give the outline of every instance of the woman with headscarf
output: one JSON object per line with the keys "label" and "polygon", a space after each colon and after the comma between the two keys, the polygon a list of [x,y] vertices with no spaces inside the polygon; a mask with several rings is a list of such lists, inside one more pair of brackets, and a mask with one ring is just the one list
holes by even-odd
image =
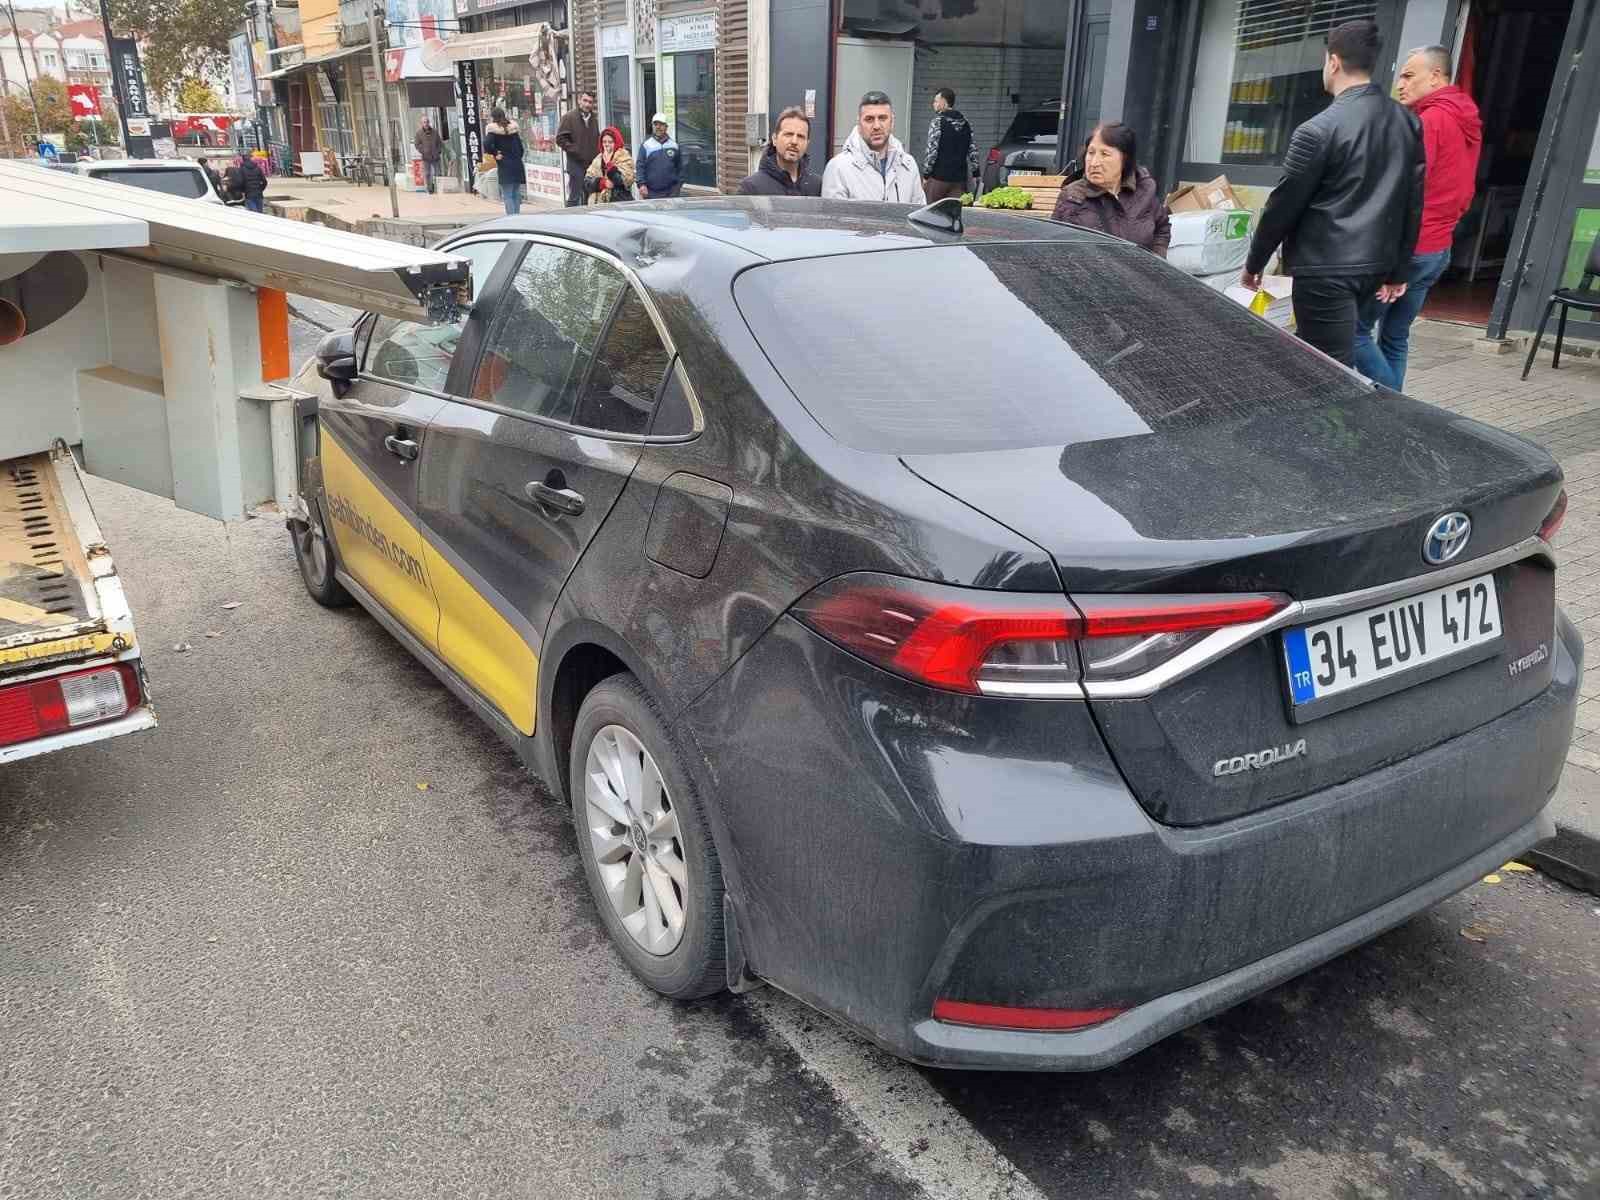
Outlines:
{"label": "woman with headscarf", "polygon": [[635,165],[619,130],[608,125],[600,134],[600,151],[587,169],[585,180],[588,204],[608,203],[634,199],[631,190],[635,180]]}

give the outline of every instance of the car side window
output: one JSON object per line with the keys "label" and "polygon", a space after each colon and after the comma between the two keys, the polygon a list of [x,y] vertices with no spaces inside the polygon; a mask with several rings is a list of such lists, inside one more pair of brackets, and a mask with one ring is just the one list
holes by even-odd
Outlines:
{"label": "car side window", "polygon": [[[387,317],[376,318],[369,336],[369,351],[365,359],[367,373],[388,381],[432,391],[444,391],[454,356],[470,309],[469,305],[454,323],[433,325]],[[482,293],[495,266],[506,247],[505,241],[480,241],[449,250],[470,262],[475,301]]]}
{"label": "car side window", "polygon": [[599,431],[633,435],[646,434],[670,356],[645,305],[636,292],[629,287],[606,332],[578,403],[573,423]]}
{"label": "car side window", "polygon": [[530,415],[565,421],[571,420],[578,387],[586,375],[604,326],[626,282],[619,269],[590,254],[543,243],[530,245],[516,274],[497,305],[471,391],[473,398]]}

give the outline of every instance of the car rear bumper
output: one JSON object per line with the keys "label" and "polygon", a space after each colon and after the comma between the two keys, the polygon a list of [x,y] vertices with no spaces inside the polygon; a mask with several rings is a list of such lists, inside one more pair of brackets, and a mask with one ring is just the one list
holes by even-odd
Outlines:
{"label": "car rear bumper", "polygon": [[1098,1026],[1062,1033],[988,1029],[950,1024],[928,1018],[914,1024],[909,1058],[930,1065],[957,1068],[1086,1071],[1109,1067],[1167,1036],[1297,976],[1389,930],[1465,888],[1516,855],[1556,832],[1553,821],[1543,808],[1538,815],[1483,852],[1417,888],[1318,935],[1228,973],[1145,1002]]}
{"label": "car rear bumper", "polygon": [[[1533,700],[1462,736],[1340,785],[1233,820],[1191,829],[1162,826],[1144,814],[1112,765],[1084,707],[1074,702],[996,701],[932,692],[869,667],[785,617],[683,718],[700,753],[743,943],[752,972],[838,1017],[901,1057],[936,1066],[1057,1070],[1106,1067],[1169,1034],[1330,958],[1429,907],[1553,831],[1545,813],[1570,741],[1582,656],[1581,639],[1560,617],[1552,683]],[[930,1018],[938,998],[1009,1006],[1127,1010],[1104,1025],[1069,1032],[1019,1032],[946,1024]]]}

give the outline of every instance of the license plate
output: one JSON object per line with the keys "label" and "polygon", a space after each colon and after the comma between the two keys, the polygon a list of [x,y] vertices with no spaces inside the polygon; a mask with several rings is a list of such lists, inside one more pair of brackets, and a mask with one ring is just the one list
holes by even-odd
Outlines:
{"label": "license plate", "polygon": [[[1391,692],[1481,658],[1485,649],[1502,634],[1494,576],[1488,574],[1369,609],[1283,633],[1291,699],[1297,708],[1388,681],[1382,692]],[[1396,679],[1433,666],[1417,678]],[[1445,661],[1469,655],[1458,663]]]}

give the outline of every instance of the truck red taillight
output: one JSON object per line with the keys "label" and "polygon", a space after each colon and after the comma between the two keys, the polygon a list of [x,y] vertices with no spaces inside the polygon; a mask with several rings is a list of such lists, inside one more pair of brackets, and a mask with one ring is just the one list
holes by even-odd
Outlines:
{"label": "truck red taillight", "polygon": [[1217,629],[1263,621],[1290,603],[1287,597],[1275,595],[1086,596],[1072,601],[1061,595],[967,589],[871,573],[856,573],[823,584],[795,605],[794,615],[825,637],[886,669],[931,686],[965,693],[1037,698],[1079,695],[1081,679],[1121,679],[1153,668]]}
{"label": "truck red taillight", "polygon": [[117,664],[0,687],[0,746],[15,744],[122,717],[140,704],[141,698],[137,669],[129,663]]}

